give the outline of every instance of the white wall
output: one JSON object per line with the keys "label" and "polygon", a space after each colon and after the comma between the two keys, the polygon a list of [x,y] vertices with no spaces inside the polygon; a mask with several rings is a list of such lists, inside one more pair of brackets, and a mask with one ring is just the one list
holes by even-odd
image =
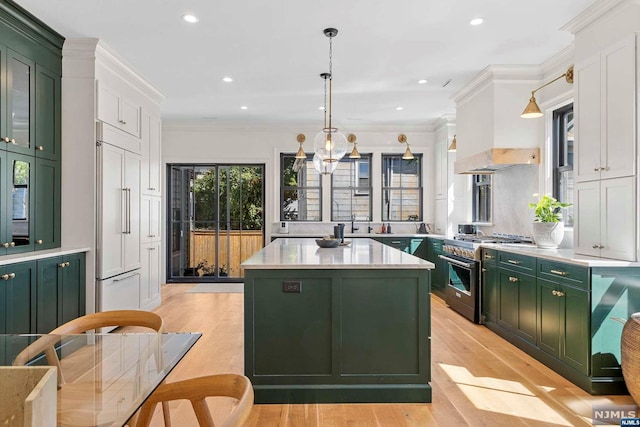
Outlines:
{"label": "white wall", "polygon": [[[265,164],[265,231],[267,235],[277,231],[272,229],[273,223],[279,221],[279,156],[280,152],[295,153],[298,147],[296,136],[301,132],[307,137],[303,147],[306,153],[313,153],[313,140],[319,129],[318,125],[292,126],[253,127],[165,121],[163,125],[162,144],[162,157],[164,180],[166,184],[166,165],[172,163],[254,163]],[[381,173],[380,154],[395,153],[402,154],[406,148],[396,140],[400,133],[406,133],[412,152],[424,154],[423,178],[424,198],[424,222],[432,222],[432,204],[433,196],[431,159],[433,151],[434,135],[430,128],[412,129],[399,126],[395,128],[362,127],[346,129],[345,133],[354,133],[357,137],[358,148],[361,153],[372,153],[373,213],[372,222],[381,222],[381,197],[380,193]],[[329,192],[323,194],[323,222],[329,223],[330,219]],[[330,189],[329,176],[324,176],[323,188],[326,192]]]}

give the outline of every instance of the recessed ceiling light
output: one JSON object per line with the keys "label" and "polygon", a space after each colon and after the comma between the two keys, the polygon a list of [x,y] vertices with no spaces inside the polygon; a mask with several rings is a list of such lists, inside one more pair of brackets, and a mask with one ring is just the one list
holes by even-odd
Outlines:
{"label": "recessed ceiling light", "polygon": [[475,18],[470,21],[470,25],[476,26],[481,24],[483,23],[483,19],[481,18]]}
{"label": "recessed ceiling light", "polygon": [[420,79],[422,80],[418,80],[418,84],[425,84],[429,81],[425,79]]}
{"label": "recessed ceiling light", "polygon": [[184,20],[189,23],[196,23],[200,20],[194,15],[190,14],[186,14],[182,16],[183,20]]}
{"label": "recessed ceiling light", "polygon": [[245,110],[249,109],[248,108],[247,106],[241,106],[240,109]]}
{"label": "recessed ceiling light", "polygon": [[403,107],[399,107],[401,106],[395,108],[397,109],[395,110],[399,111],[403,110]]}
{"label": "recessed ceiling light", "polygon": [[224,82],[228,83],[233,82],[233,79],[230,77],[223,77],[222,81],[223,79],[223,83]]}

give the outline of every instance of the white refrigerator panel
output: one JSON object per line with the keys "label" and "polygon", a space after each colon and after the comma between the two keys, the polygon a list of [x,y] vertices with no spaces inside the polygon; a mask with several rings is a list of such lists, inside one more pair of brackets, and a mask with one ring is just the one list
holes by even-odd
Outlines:
{"label": "white refrigerator panel", "polygon": [[104,142],[99,145],[98,153],[99,175],[98,237],[97,258],[97,277],[103,279],[127,272],[141,267],[140,226],[140,176],[141,156]]}

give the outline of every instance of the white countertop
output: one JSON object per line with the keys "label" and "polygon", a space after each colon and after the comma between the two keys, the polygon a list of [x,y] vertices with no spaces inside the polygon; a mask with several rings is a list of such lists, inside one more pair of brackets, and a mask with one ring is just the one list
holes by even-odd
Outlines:
{"label": "white countertop", "polygon": [[77,253],[90,251],[90,248],[86,247],[65,247],[61,248],[57,248],[46,250],[28,252],[13,254],[0,257],[0,265],[6,265],[20,262],[31,261],[40,259],[66,255]]}
{"label": "white countertop", "polygon": [[313,238],[290,238],[279,238],[259,251],[242,263],[242,267],[246,269],[417,269],[435,269],[435,264],[368,238],[359,238],[351,240],[348,246],[342,246],[335,248],[319,248]]}
{"label": "white countertop", "polygon": [[[392,238],[396,237],[401,238],[423,238],[427,237],[443,239],[447,237],[442,235],[428,234],[406,233],[345,233],[345,238],[378,238],[385,237]],[[294,233],[272,233],[271,238],[321,238],[326,236],[329,234],[325,234],[316,232],[311,232],[303,233],[298,232]]]}
{"label": "white countertop", "polygon": [[498,250],[521,254],[556,261],[591,267],[640,267],[640,263],[602,258],[588,256],[577,254],[571,249],[547,249],[539,248],[534,244],[503,244],[485,243],[480,246]]}

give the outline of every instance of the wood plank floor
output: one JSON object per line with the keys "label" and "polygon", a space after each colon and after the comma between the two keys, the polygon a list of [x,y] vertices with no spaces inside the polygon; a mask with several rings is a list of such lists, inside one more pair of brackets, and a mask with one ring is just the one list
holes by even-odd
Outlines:
{"label": "wood plank floor", "polygon": [[[482,326],[473,324],[447,307],[442,300],[434,296],[432,300],[432,374],[433,402],[428,404],[290,404],[255,405],[247,426],[304,427],[308,426],[337,427],[345,426],[354,427],[444,426],[461,425],[484,426],[591,426],[592,405],[634,404],[630,396],[591,396]],[[185,293],[193,284],[173,284],[162,286],[163,302],[155,311],[163,317],[167,332],[199,331],[204,335],[168,377],[169,382],[197,376],[224,372],[243,373],[243,294],[234,293]],[[172,402],[171,411],[174,426],[197,426],[189,402]],[[232,402],[211,400],[210,404],[215,419],[223,419]],[[162,426],[161,413],[157,408],[152,425]]]}

